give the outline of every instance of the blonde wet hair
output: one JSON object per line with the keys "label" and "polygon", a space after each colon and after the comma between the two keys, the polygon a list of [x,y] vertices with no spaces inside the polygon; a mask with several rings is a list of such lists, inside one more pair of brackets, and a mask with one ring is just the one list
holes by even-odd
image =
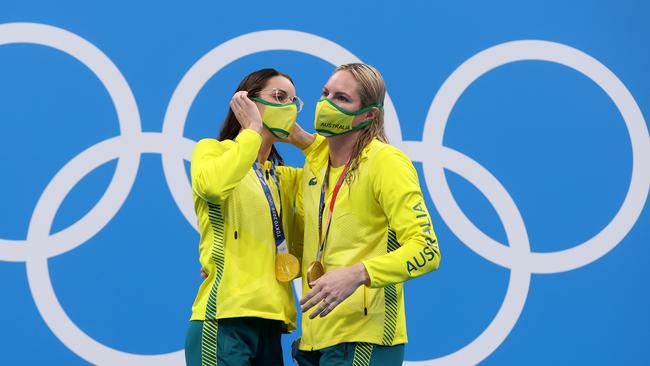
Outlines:
{"label": "blonde wet hair", "polygon": [[[370,65],[361,63],[349,63],[337,67],[333,73],[341,71],[349,71],[357,83],[357,91],[359,95],[361,103],[361,108],[376,104],[383,106],[386,90],[384,79],[377,69]],[[349,185],[354,178],[354,172],[358,169],[360,156],[363,150],[372,140],[376,138],[384,143],[388,143],[388,139],[385,132],[384,123],[384,113],[383,108],[377,108],[377,113],[368,126],[360,131],[359,136],[352,150],[351,160],[347,178]]]}

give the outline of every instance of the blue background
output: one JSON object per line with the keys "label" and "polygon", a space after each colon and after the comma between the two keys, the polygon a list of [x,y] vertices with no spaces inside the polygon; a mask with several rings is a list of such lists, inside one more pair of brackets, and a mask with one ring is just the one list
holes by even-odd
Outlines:
{"label": "blue background", "polygon": [[[382,71],[400,120],[404,140],[421,140],[425,116],[440,85],[461,63],[483,49],[511,40],[536,39],[565,43],[591,55],[612,70],[628,88],[647,118],[650,105],[650,22],[650,3],[642,1],[476,1],[315,3],[299,2],[167,2],[1,1],[0,22],[36,22],[60,27],[83,37],[104,52],[125,76],[136,98],[144,131],[159,132],[171,95],[189,68],[209,50],[236,36],[259,30],[288,29],[304,31],[332,40]],[[468,88],[451,112],[444,143],[481,163],[504,185],[521,211],[534,251],[549,252],[570,248],[594,236],[611,221],[623,201],[630,181],[632,161],[630,140],[621,115],[604,91],[586,76],[561,65],[531,61],[505,65],[486,74]],[[91,337],[115,349],[151,355],[182,349],[191,306],[198,284],[197,234],[177,209],[164,179],[159,154],[143,154],[136,182],[125,204],[106,227],[80,247],[50,259],[49,268],[57,298],[73,321]],[[502,345],[481,363],[487,365],[650,365],[650,293],[649,289],[650,211],[647,206],[626,238],[608,254],[588,265],[568,272],[532,276],[528,299],[517,324]],[[89,146],[119,134],[117,117],[109,95],[94,74],[73,58],[57,50],[35,45],[17,44],[0,47],[0,238],[24,240],[35,204],[47,184],[63,165]],[[429,198],[420,163],[416,163],[444,258],[439,271],[406,284],[407,316],[410,342],[406,348],[406,360],[433,359],[458,350],[477,337],[493,319],[505,295],[510,271],[476,255],[449,231]],[[202,89],[189,112],[184,135],[194,140],[217,135],[231,94],[244,74],[263,67],[274,67],[291,74],[306,105],[298,121],[312,131],[314,105],[333,66],[317,58],[295,52],[271,51],[245,57],[220,70]],[[0,261],[0,365],[88,364],[63,345],[41,319],[31,296],[23,262]],[[80,181],[59,209],[52,232],[67,228],[92,208],[107,187],[117,165],[112,160]],[[469,218],[493,238],[506,243],[505,232],[488,200],[463,178],[447,172],[452,191]],[[280,148],[290,165],[302,165],[302,155],[289,145]],[[285,335],[285,353],[296,336]]]}

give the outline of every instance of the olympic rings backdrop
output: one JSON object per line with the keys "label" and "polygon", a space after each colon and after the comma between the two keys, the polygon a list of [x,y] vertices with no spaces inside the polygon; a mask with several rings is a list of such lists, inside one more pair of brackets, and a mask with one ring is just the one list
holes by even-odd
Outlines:
{"label": "olympic rings backdrop", "polygon": [[[414,160],[444,256],[439,271],[406,284],[406,301],[409,338],[405,365],[650,365],[650,213],[647,202],[650,179],[650,144],[647,119],[650,102],[650,4],[642,1],[569,1],[303,2],[48,2],[2,0],[0,8],[0,365],[184,365],[182,349],[192,301],[200,283],[195,220],[187,171],[194,141],[217,134],[232,92],[245,73],[270,66],[292,75],[305,105],[298,122],[312,132],[314,105],[334,65],[355,61],[374,64],[387,81],[386,123],[390,140]],[[303,165],[302,154],[290,146],[279,146],[289,165]],[[284,336],[285,363],[290,364],[289,344],[300,332]]]}

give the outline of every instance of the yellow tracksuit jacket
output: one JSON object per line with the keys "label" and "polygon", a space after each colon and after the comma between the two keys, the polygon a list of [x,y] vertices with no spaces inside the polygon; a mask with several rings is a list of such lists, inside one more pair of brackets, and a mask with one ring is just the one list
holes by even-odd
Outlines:
{"label": "yellow tracksuit jacket", "polygon": [[[196,144],[191,161],[191,174],[194,203],[200,236],[199,257],[201,265],[210,275],[202,282],[192,308],[191,320],[200,320],[239,317],[256,317],[283,321],[288,331],[296,328],[296,310],[290,283],[281,283],[275,279],[275,264],[276,249],[269,206],[258,178],[252,168],[261,144],[261,135],[251,130],[243,129],[235,140],[220,141],[213,139],[203,139]],[[302,232],[301,221],[294,213],[295,193],[299,187],[302,169],[276,167],[281,192],[283,227],[291,253],[296,248],[301,251]],[[276,205],[281,207],[274,181],[269,175],[270,162],[266,162],[263,168]]]}
{"label": "yellow tracksuit jacket", "polygon": [[[302,316],[301,350],[317,350],[345,342],[365,342],[388,346],[406,343],[407,339],[404,309],[403,282],[437,269],[440,261],[440,251],[430,218],[420,188],[416,171],[408,157],[398,149],[375,139],[362,151],[359,165],[351,185],[344,183],[339,192],[335,205],[332,222],[322,260],[326,271],[363,262],[370,277],[370,285],[361,287],[326,316],[309,320],[310,310]],[[316,258],[318,246],[318,217],[321,186],[329,161],[328,143],[319,135],[316,141],[305,150],[306,160],[302,176],[302,190],[298,196],[297,207],[304,209],[304,247],[301,273],[306,274],[308,265]],[[328,208],[335,182],[343,169],[331,169],[325,201]],[[305,276],[303,276],[303,295],[309,291]],[[323,228],[326,224],[327,212],[326,208],[323,217]]]}

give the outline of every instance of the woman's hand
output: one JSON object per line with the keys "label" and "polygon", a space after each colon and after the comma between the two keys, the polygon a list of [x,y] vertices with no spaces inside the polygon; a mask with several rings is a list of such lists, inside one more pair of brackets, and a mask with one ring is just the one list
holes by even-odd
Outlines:
{"label": "woman's hand", "polygon": [[307,133],[297,122],[293,128],[289,136],[285,139],[281,139],[278,141],[286,142],[291,144],[297,147],[302,150],[306,149],[310,145],[314,142],[315,138],[314,134]]}
{"label": "woman's hand", "polygon": [[303,313],[315,306],[320,305],[308,316],[312,319],[319,315],[323,317],[330,313],[335,307],[351,295],[359,286],[369,284],[370,279],[365,267],[361,262],[352,266],[338,269],[326,273],[311,284],[312,288],[304,297],[300,302]]}
{"label": "woman's hand", "polygon": [[239,91],[233,95],[230,104],[232,110],[243,129],[251,129],[259,133],[261,133],[263,125],[258,107],[253,101],[248,98],[248,91]]}
{"label": "woman's hand", "polygon": [[209,275],[208,273],[205,269],[201,268],[200,271],[200,277],[204,279],[207,279]]}

